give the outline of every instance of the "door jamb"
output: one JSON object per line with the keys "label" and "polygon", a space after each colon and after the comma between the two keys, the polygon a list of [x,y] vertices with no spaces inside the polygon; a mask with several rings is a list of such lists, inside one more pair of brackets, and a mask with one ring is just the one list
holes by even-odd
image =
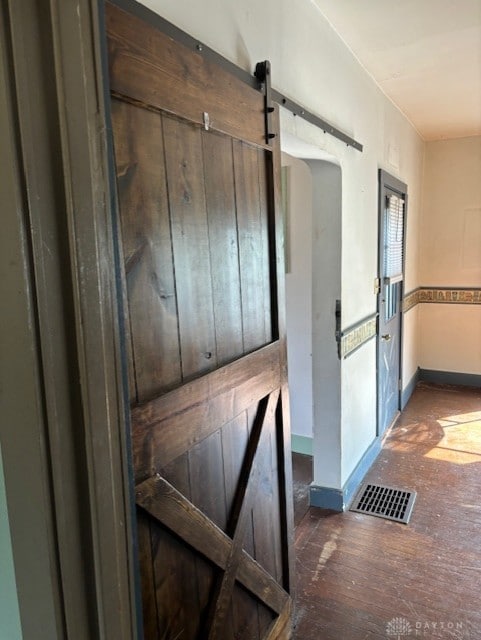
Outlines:
{"label": "door jamb", "polygon": [[[24,267],[23,294],[30,299],[32,346],[39,369],[32,372],[38,392],[38,411],[44,420],[28,423],[29,437],[43,444],[41,467],[32,448],[24,458],[12,461],[13,433],[6,432],[4,451],[6,487],[23,636],[27,640],[51,640],[53,629],[39,627],[36,606],[22,589],[23,567],[18,520],[23,509],[53,514],[48,538],[51,573],[44,600],[51,604],[57,636],[73,639],[134,640],[140,637],[136,596],[128,457],[128,436],[117,307],[118,289],[115,280],[115,252],[113,243],[101,47],[104,36],[99,12],[104,5],[94,0],[67,3],[60,0],[4,0],[2,11],[8,38],[8,61],[21,202],[24,208],[15,221],[24,237],[27,257]],[[27,482],[15,486],[14,466],[45,489],[43,505],[32,505]]]}
{"label": "door jamb", "polygon": [[[400,289],[400,320],[399,343],[400,354],[399,359],[398,402],[398,409],[401,409],[403,370],[403,359],[404,321],[403,302],[405,290],[405,265],[407,240],[406,236],[407,224],[408,202],[408,189],[407,184],[382,169],[378,169],[378,176],[378,278],[379,286],[382,287],[381,278],[382,280],[379,251],[379,239],[381,231],[381,216],[383,215],[385,194],[386,189],[396,192],[404,199],[403,242],[403,260],[402,264],[403,278]],[[379,374],[380,370],[379,363],[379,328],[380,318],[379,297],[378,295],[377,310],[378,316],[376,346],[376,434],[378,437],[384,435],[387,431],[387,428],[383,435],[380,433],[379,414],[380,395],[379,392]]]}

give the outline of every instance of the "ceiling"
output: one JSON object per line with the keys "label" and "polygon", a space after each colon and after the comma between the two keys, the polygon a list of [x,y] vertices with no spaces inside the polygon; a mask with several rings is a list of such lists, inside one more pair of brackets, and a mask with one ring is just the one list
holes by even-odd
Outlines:
{"label": "ceiling", "polygon": [[408,118],[425,140],[481,135],[481,0],[312,0],[384,92]]}

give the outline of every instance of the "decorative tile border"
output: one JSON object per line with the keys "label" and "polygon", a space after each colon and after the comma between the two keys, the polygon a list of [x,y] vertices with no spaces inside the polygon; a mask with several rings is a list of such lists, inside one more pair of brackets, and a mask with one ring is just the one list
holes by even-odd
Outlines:
{"label": "decorative tile border", "polygon": [[456,289],[442,287],[438,288],[433,288],[421,287],[419,293],[419,302],[467,304],[481,304],[481,289],[455,288]]}
{"label": "decorative tile border", "polygon": [[[475,304],[481,305],[481,288],[459,288],[437,287],[419,287],[404,296],[402,307],[404,313],[415,307],[419,303]],[[340,347],[340,358],[346,358],[377,334],[377,314],[375,314],[348,329],[342,331]]]}
{"label": "decorative tile border", "polygon": [[460,288],[438,287],[419,287],[419,288],[407,294],[403,300],[403,313],[420,303],[436,303],[459,304],[481,304],[481,288]]}
{"label": "decorative tile border", "polygon": [[376,336],[377,328],[377,314],[375,314],[360,323],[344,331],[343,332],[341,338],[341,347],[340,351],[342,359],[350,355],[361,346],[372,338]]}
{"label": "decorative tile border", "polygon": [[420,291],[419,288],[404,296],[402,305],[402,309],[404,313],[411,309],[419,303],[419,295]]}

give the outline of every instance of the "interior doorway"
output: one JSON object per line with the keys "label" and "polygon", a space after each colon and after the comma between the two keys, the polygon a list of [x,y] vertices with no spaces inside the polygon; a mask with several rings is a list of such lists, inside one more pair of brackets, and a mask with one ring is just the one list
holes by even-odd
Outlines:
{"label": "interior doorway", "polygon": [[[341,299],[342,171],[335,158],[314,147],[306,151],[306,145],[302,145],[301,152],[294,138],[287,136],[282,141],[283,150],[282,163],[285,169],[286,233],[286,307],[291,418],[294,482],[295,518],[296,524],[308,508],[309,485],[312,481],[335,485],[339,468],[340,455],[341,385],[341,368],[336,337],[336,310]],[[320,468],[324,476],[319,478]]]}

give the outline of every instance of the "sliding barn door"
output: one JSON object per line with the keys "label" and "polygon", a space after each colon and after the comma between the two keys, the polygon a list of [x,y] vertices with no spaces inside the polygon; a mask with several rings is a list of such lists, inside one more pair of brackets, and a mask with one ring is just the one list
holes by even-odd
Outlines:
{"label": "sliding barn door", "polygon": [[112,118],[116,163],[125,296],[125,331],[129,354],[132,434],[145,640],[234,640],[288,638],[290,633],[290,585],[289,554],[292,518],[284,329],[279,301],[282,263],[276,214],[279,153],[277,140],[266,144],[264,95],[162,33],[154,26],[112,5],[106,5]]}

